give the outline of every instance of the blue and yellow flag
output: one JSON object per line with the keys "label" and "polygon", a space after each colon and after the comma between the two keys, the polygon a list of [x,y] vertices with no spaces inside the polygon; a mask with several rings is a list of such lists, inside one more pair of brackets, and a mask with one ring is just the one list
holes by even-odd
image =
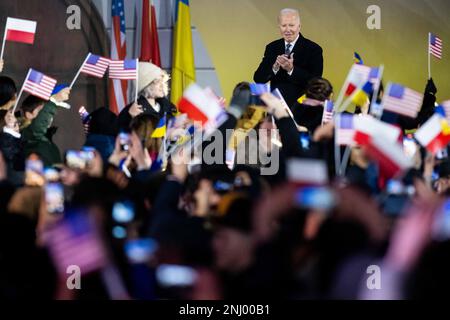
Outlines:
{"label": "blue and yellow flag", "polygon": [[157,126],[153,132],[151,138],[161,138],[165,136],[166,132],[166,115],[159,120],[159,122]]}
{"label": "blue and yellow flag", "polygon": [[193,48],[190,15],[189,0],[177,0],[173,39],[173,56],[171,82],[171,101],[176,105],[181,98],[186,87],[195,81],[195,69]]}
{"label": "blue and yellow flag", "polygon": [[356,52],[354,52],[354,61],[356,64],[363,65],[364,63],[360,55]]}

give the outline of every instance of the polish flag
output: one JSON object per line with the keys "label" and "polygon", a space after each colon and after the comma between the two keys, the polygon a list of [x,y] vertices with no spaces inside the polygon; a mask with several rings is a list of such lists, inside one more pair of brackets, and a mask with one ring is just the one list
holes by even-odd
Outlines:
{"label": "polish flag", "polygon": [[185,91],[181,100],[180,101],[178,106],[181,113],[186,113],[191,120],[200,121],[204,125],[213,125],[217,126],[219,122],[223,122],[226,115],[218,100],[211,95],[197,84],[191,84]]}
{"label": "polish flag", "polygon": [[10,41],[20,42],[29,44],[33,44],[34,42],[36,30],[37,22],[35,21],[20,19],[12,18],[8,17],[6,24],[6,35],[5,40]]}
{"label": "polish flag", "polygon": [[402,133],[400,128],[378,120],[371,116],[358,116],[354,117],[354,127],[355,131],[366,135],[370,137],[383,137],[386,142],[394,143],[398,142]]}
{"label": "polish flag", "polygon": [[438,114],[434,114],[415,134],[415,137],[418,142],[429,151],[434,154],[443,149],[450,143],[450,128],[448,123],[443,117]]}
{"label": "polish flag", "polygon": [[316,159],[293,159],[288,161],[286,171],[287,176],[288,180],[296,185],[303,186],[317,186],[326,185],[328,182],[328,172],[326,163],[324,161]]}
{"label": "polish flag", "polygon": [[363,133],[357,131],[354,138],[357,143],[363,147],[367,155],[372,159],[378,162],[381,172],[383,172],[385,176],[394,177],[412,167],[412,160],[406,157],[405,156],[402,148],[397,142],[388,142],[384,136],[369,136]]}

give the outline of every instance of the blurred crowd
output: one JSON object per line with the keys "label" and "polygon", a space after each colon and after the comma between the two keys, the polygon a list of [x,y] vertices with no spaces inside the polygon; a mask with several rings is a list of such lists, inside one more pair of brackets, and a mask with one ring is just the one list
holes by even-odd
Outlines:
{"label": "blurred crowd", "polygon": [[[55,129],[52,122],[60,104],[70,99],[70,88],[59,88],[48,102],[30,95],[13,111],[18,87],[7,75],[0,78],[0,297],[11,299],[133,299],[141,300],[186,299],[396,299],[447,297],[447,268],[450,264],[450,208],[446,198],[450,183],[450,161],[445,149],[436,158],[407,136],[434,115],[437,90],[431,78],[426,85],[423,106],[416,120],[398,116],[394,122],[408,140],[405,155],[414,158],[414,167],[398,176],[385,178],[374,160],[358,145],[349,148],[349,160],[344,172],[335,169],[335,122],[323,123],[324,102],[333,98],[333,86],[324,78],[310,80],[304,99],[290,107],[294,121],[280,99],[266,92],[257,99],[251,94],[250,83],[237,84],[229,103],[217,97],[228,118],[213,130],[224,134],[224,141],[195,141],[193,132],[203,130],[167,99],[168,74],[148,63],[146,81],[136,103],[131,103],[118,116],[105,107],[80,110],[80,119],[85,129],[86,139],[82,150],[60,150],[52,140]],[[229,152],[248,140],[245,134],[255,129],[258,151],[268,155],[278,154],[276,173],[262,176],[261,169],[271,165],[260,161],[237,161]],[[299,185],[288,168],[293,159],[325,163],[327,182],[320,185]],[[219,163],[209,164],[191,155],[195,144],[204,150],[213,144],[220,149]],[[162,118],[167,120],[165,135],[154,137]],[[355,115],[370,113],[371,104],[355,108]],[[310,167],[299,165],[295,170],[308,171]],[[373,101],[379,102],[383,94],[381,89]],[[232,136],[225,135],[226,129],[236,129]]]}

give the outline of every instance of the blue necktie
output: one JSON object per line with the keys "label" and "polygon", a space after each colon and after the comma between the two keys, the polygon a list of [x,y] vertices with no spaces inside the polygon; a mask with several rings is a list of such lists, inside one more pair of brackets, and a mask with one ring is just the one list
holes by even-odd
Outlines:
{"label": "blue necktie", "polygon": [[289,43],[286,45],[285,54],[286,55],[289,57],[291,52],[291,46],[293,46]]}

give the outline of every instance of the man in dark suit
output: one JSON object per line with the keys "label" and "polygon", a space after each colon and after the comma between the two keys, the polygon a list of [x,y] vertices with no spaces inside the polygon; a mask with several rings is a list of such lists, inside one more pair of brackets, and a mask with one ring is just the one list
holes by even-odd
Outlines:
{"label": "man in dark suit", "polygon": [[278,20],[280,31],[284,38],[275,41],[267,45],[263,59],[259,67],[254,75],[254,81],[258,83],[266,83],[270,81],[272,90],[276,88],[280,90],[289,106],[292,107],[296,100],[304,94],[308,81],[316,77],[321,77],[323,72],[323,61],[322,48],[317,44],[303,37],[300,32],[301,28],[301,23],[298,11],[294,9],[283,9],[280,13]]}

